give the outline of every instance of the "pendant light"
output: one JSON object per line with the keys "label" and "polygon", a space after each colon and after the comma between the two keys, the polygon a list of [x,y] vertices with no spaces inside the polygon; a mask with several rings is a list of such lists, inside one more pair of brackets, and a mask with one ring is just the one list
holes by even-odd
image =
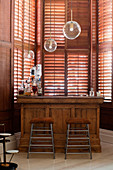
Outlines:
{"label": "pendant light", "polygon": [[29,38],[28,51],[27,58],[30,60],[34,59],[34,51],[30,50],[30,0],[29,1]]}
{"label": "pendant light", "polygon": [[55,40],[51,38],[51,0],[50,1],[50,38],[45,41],[44,45],[44,49],[49,52],[54,52],[56,50],[57,46],[57,44]]}
{"label": "pendant light", "polygon": [[68,39],[71,39],[72,40],[76,38],[80,35],[81,31],[81,27],[80,26],[77,22],[72,20],[72,0],[71,1],[71,21],[69,21],[65,24],[63,28],[63,32],[64,36]]}

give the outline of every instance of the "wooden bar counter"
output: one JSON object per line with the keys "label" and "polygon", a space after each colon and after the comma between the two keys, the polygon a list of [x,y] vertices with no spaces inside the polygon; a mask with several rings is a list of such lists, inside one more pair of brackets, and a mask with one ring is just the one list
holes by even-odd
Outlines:
{"label": "wooden bar counter", "polygon": [[101,97],[70,97],[62,96],[64,97],[58,96],[54,96],[50,97],[46,96],[18,96],[17,102],[21,104],[21,131],[20,150],[23,151],[27,151],[30,132],[30,120],[34,117],[50,117],[54,118],[54,123],[53,128],[54,132],[55,144],[55,151],[58,152],[64,152],[65,143],[66,139],[66,119],[71,117],[72,118],[76,117],[79,118],[88,118],[91,122],[90,127],[90,131],[91,143],[92,151],[97,152],[101,152],[100,140],[99,135],[99,131],[100,111],[100,106],[103,102],[103,98]]}

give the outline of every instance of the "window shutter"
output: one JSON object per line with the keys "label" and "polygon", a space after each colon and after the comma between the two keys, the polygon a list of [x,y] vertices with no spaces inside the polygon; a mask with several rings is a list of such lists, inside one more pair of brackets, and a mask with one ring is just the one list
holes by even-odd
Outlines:
{"label": "window shutter", "polygon": [[15,101],[18,93],[18,87],[20,86],[22,78],[22,50],[20,50],[17,48],[15,48],[14,51],[14,99]]}
{"label": "window shutter", "polygon": [[[55,39],[55,40],[57,43],[57,48],[64,48],[65,44],[65,39],[63,33],[63,27],[65,23],[65,0],[51,0],[51,17],[50,14],[50,0],[45,0],[45,14],[44,12],[45,16],[44,21],[45,21],[44,26],[44,40],[46,40],[50,38],[50,26],[51,28],[51,38]],[[50,23],[50,16],[51,18],[51,26]]]}
{"label": "window shutter", "polygon": [[[51,38],[53,38],[57,43],[57,49],[55,52],[51,53],[49,53],[45,51],[44,56],[44,95],[65,95],[65,76],[64,78],[65,70],[65,55],[64,50],[58,50],[63,48],[65,48],[65,39],[63,35],[63,27],[65,23],[65,0],[51,0],[51,17],[50,14],[50,0],[45,0],[45,8],[44,15],[45,13],[44,24],[44,41],[45,41],[50,38],[50,26],[51,28]],[[50,16],[51,18],[51,26],[50,23]]]}
{"label": "window shutter", "polygon": [[112,98],[112,1],[110,0],[99,0],[98,5],[98,31],[99,49],[98,67],[98,88],[104,97],[106,102],[110,102]]}
{"label": "window shutter", "polygon": [[[79,23],[81,27],[81,33],[79,37],[71,41],[69,40],[67,40],[67,48],[70,49],[89,49],[89,33],[90,29],[89,25],[90,19],[90,11],[89,0],[72,0],[72,2],[73,20]],[[71,0],[67,0],[68,4],[67,2],[67,21],[70,21],[71,19]]]}
{"label": "window shutter", "polygon": [[68,95],[76,95],[74,96],[84,95],[88,94],[88,54],[86,52],[80,53],[82,52],[74,52],[70,51],[72,52],[68,52],[67,59],[67,71],[68,69],[67,78],[67,85]]}
{"label": "window shutter", "polygon": [[44,62],[44,94],[47,95],[64,95],[65,91],[65,79],[64,75],[65,71],[65,59],[64,52],[58,51],[53,52],[55,53],[45,53]]}
{"label": "window shutter", "polygon": [[14,24],[14,91],[15,101],[16,99],[17,94],[18,90],[19,85],[20,87],[21,81],[22,79],[26,80],[30,75],[30,69],[34,64],[34,60],[29,60],[27,57],[29,49],[34,51],[35,41],[35,0],[29,0],[31,1],[25,0],[15,0],[15,7]]}

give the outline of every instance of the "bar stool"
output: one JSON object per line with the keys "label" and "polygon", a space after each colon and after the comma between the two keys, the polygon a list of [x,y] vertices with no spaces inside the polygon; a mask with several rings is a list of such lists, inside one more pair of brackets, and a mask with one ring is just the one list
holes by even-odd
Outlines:
{"label": "bar stool", "polygon": [[[30,135],[28,151],[27,156],[28,159],[29,157],[29,153],[46,153],[51,154],[52,152],[54,160],[55,159],[55,155],[54,142],[53,129],[53,125],[54,121],[53,118],[49,117],[45,118],[34,118],[30,121],[31,127],[31,131]],[[50,152],[46,151],[46,149],[50,150]],[[41,149],[44,151],[39,151]]]}
{"label": "bar stool", "polygon": [[[65,160],[68,153],[69,154],[90,154],[90,159],[92,159],[92,154],[91,149],[90,138],[89,127],[90,121],[87,119],[79,118],[81,119],[75,118],[71,118],[67,120],[66,119],[67,127],[67,134],[66,138],[65,155]],[[72,151],[70,153],[69,149],[70,150]],[[73,149],[74,152],[72,152]]]}

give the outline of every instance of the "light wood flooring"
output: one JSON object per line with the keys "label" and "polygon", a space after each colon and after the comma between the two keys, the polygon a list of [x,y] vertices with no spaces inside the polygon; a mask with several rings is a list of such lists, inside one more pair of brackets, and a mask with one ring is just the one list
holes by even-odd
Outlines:
{"label": "light wood flooring", "polygon": [[[28,160],[27,157],[27,153],[23,153],[21,152],[15,155],[13,158],[12,162],[14,162],[18,164],[18,166],[17,170],[113,170],[113,144],[107,143],[101,143],[102,148],[102,152],[100,153],[93,153],[93,159],[91,160],[89,159],[89,155],[68,155],[66,161],[64,158],[64,154],[58,153],[56,155],[56,159],[53,159],[52,155],[44,154],[41,155],[37,154],[30,154],[30,158]],[[8,154],[7,158],[7,162],[10,157]]]}

